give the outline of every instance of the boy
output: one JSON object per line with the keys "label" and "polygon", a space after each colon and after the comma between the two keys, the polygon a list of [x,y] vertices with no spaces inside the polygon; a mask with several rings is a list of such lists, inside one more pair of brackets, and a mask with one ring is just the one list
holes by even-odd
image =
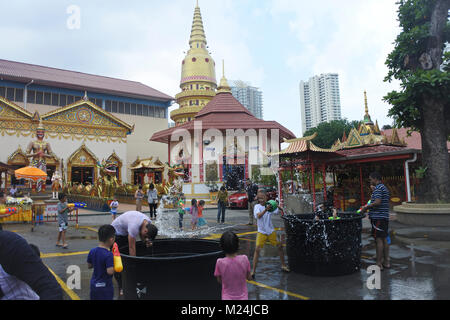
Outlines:
{"label": "boy", "polygon": [[281,269],[285,272],[290,272],[289,268],[285,265],[283,248],[281,242],[278,241],[276,233],[271,220],[273,214],[277,214],[279,212],[278,208],[270,213],[271,208],[270,204],[266,206],[267,200],[267,193],[263,190],[258,190],[257,196],[258,204],[255,205],[254,212],[254,217],[256,218],[258,230],[257,234],[256,247],[253,260],[253,269],[251,274],[253,279],[255,278],[255,273],[261,249],[263,248],[267,240],[274,246],[278,247],[279,254],[282,266]]}
{"label": "boy", "polygon": [[[66,231],[68,227],[68,213],[76,209],[74,208],[68,208],[68,205],[66,201],[66,196],[62,193],[58,195],[59,202],[57,206],[58,214],[58,224],[59,228],[58,239],[56,245],[56,246],[60,247],[62,246],[63,250],[68,248],[67,242],[66,244],[65,237]],[[63,244],[62,245],[60,244],[60,240],[62,240]]]}
{"label": "boy", "polygon": [[115,241],[115,230],[113,226],[109,225],[104,225],[99,228],[98,234],[99,242],[98,247],[91,249],[87,257],[88,269],[95,268],[90,282],[90,300],[113,300],[114,294],[114,288],[112,282],[112,277],[114,273],[114,266],[113,255],[110,249],[113,245]]}
{"label": "boy", "polygon": [[185,207],[186,199],[183,193],[181,193],[180,196],[180,198],[178,202],[178,207],[179,223],[179,227],[182,232],[183,229],[183,220],[185,212]]}
{"label": "boy", "polygon": [[112,216],[112,221],[114,221],[116,219],[117,211],[119,204],[116,196],[113,200],[110,204],[110,212]]}

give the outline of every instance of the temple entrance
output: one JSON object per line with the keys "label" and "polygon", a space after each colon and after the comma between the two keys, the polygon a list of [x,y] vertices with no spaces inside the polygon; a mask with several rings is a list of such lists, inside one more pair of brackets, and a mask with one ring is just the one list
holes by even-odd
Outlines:
{"label": "temple entrance", "polygon": [[94,168],[92,167],[72,167],[71,179],[72,183],[79,183],[84,185],[87,182],[94,184]]}
{"label": "temple entrance", "polygon": [[241,190],[244,188],[245,180],[245,166],[243,165],[230,165],[224,164],[223,167],[223,180],[228,191],[229,190]]}
{"label": "temple entrance", "polygon": [[83,144],[82,146],[69,157],[67,167],[67,173],[68,181],[75,183],[75,182],[83,184],[89,183],[93,184],[97,178],[97,174],[96,165],[98,162],[98,160],[92,152]]}

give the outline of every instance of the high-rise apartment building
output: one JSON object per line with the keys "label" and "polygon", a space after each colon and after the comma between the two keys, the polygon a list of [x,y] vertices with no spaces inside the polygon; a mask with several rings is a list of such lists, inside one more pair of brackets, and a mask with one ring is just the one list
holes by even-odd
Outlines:
{"label": "high-rise apartment building", "polygon": [[230,81],[232,93],[233,96],[254,115],[257,119],[263,119],[263,100],[262,93],[258,88],[250,86],[249,84],[240,80],[235,81]]}
{"label": "high-rise apartment building", "polygon": [[310,129],[315,127],[322,123],[341,119],[341,112],[340,95],[338,74],[328,73],[330,74],[323,74],[310,78],[309,81],[300,81],[300,98],[301,106],[302,128],[303,133]]}

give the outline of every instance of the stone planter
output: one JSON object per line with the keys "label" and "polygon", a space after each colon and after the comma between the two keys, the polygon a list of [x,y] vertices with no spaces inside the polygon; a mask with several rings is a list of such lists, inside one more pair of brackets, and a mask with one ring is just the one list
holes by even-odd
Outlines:
{"label": "stone planter", "polygon": [[450,203],[444,204],[420,204],[409,202],[403,202],[402,205],[396,206],[394,207],[397,217],[397,221],[404,224],[418,226],[434,227],[445,226],[450,226]]}

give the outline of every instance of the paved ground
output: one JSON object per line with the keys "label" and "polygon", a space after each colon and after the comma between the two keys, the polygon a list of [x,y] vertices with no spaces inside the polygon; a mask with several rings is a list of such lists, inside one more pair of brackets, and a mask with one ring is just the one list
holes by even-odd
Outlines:
{"label": "paved ground", "polygon": [[[256,280],[248,282],[249,296],[250,300],[301,300],[308,299],[331,300],[337,299],[364,300],[429,299],[450,299],[450,241],[432,241],[435,240],[446,240],[447,231],[434,228],[415,229],[396,223],[394,215],[391,229],[393,233],[391,249],[392,269],[381,272],[381,289],[368,289],[366,283],[368,278],[367,267],[374,264],[374,242],[369,233],[369,222],[365,219],[362,241],[363,249],[361,270],[351,275],[338,277],[314,277],[293,273],[282,273],[276,248],[266,245],[259,261]],[[57,232],[56,223],[46,223],[35,228],[33,233],[29,224],[4,225],[4,229],[17,232],[23,236],[31,243],[38,245],[41,250],[44,263],[53,271],[64,290],[66,299],[89,299],[89,281],[93,271],[87,269],[86,260],[88,251],[97,245],[97,230],[99,226],[111,222],[110,214],[101,214],[83,210],[80,215],[78,230],[72,222],[67,234],[68,250],[55,247]],[[210,227],[207,233],[201,233],[198,237],[207,237],[218,238],[224,230],[230,229],[239,234],[241,246],[240,253],[248,255],[252,261],[256,236],[256,227],[247,226],[248,215],[246,210],[227,210],[225,225],[216,225],[216,210],[210,209],[203,213]],[[67,273],[68,267],[74,265],[79,266],[81,270],[81,289],[69,289],[65,283],[70,275]],[[281,229],[277,232],[283,236],[283,220],[279,217],[274,217],[274,226]],[[122,205],[121,210],[131,210],[133,206]],[[184,221],[185,228],[190,224],[187,216]]]}

